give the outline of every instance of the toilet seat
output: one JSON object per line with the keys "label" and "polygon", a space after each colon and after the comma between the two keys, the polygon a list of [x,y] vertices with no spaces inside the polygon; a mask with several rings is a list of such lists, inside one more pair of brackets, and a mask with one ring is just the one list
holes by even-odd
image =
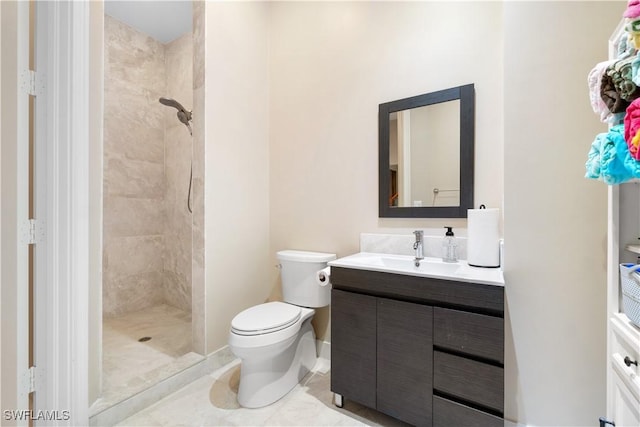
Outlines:
{"label": "toilet seat", "polygon": [[296,323],[301,318],[301,308],[297,306],[281,302],[270,302],[251,307],[243,311],[234,317],[231,323],[231,331],[236,334],[246,336],[261,335],[273,333],[284,329]]}

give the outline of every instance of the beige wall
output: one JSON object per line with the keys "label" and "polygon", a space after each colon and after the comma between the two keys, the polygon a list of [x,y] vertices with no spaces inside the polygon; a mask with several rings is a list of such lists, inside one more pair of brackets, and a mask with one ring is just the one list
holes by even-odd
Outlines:
{"label": "beige wall", "polygon": [[[2,365],[2,330],[1,326],[2,322],[0,317],[0,368]],[[2,82],[2,55],[0,55],[0,82]],[[0,224],[2,224],[2,201],[0,198]],[[2,188],[2,167],[0,161],[0,188]],[[0,146],[2,146],[1,142],[2,136],[2,120],[0,120]],[[2,22],[2,7],[0,7],[0,22]],[[2,84],[0,84],[0,99],[2,99]],[[2,262],[0,262],[0,277],[2,277]],[[2,387],[0,387],[0,402],[2,402]],[[0,30],[0,46],[2,46],[2,33]],[[0,102],[0,117],[2,117],[2,112],[3,108]],[[2,260],[2,247],[0,244],[0,260]],[[2,227],[0,227],[0,241],[2,241]],[[1,295],[1,290],[0,293],[0,307],[2,302]],[[0,149],[0,157],[2,152],[1,147]],[[1,368],[0,370],[0,377],[1,375]]]}
{"label": "beige wall", "polygon": [[103,178],[102,174],[103,145],[102,132],[103,116],[104,48],[104,13],[103,2],[90,2],[90,12],[91,28],[98,29],[90,32],[90,44],[89,119],[90,142],[89,147],[89,185],[90,233],[89,274],[90,278],[89,295],[89,335],[88,339],[89,405],[98,399],[101,391],[102,353],[102,214]]}
{"label": "beige wall", "polygon": [[[25,177],[23,164],[25,157],[20,152],[18,141],[26,141],[25,125],[19,121],[19,114],[27,114],[25,97],[19,93],[19,70],[28,66],[28,45],[25,44],[24,35],[28,33],[28,12],[16,2],[0,2],[1,20],[0,30],[2,41],[0,49],[2,60],[2,73],[0,83],[2,89],[1,108],[0,160],[2,175],[1,183],[2,205],[1,223],[2,237],[0,241],[1,253],[2,275],[0,279],[0,298],[4,305],[0,309],[3,341],[0,371],[0,387],[2,398],[0,405],[2,409],[18,409],[25,401],[24,396],[18,396],[19,385],[17,372],[27,368],[28,341],[24,339],[24,319],[20,310],[24,303],[22,289],[27,286],[26,265],[27,255],[25,246],[19,244],[18,219],[27,217],[27,198],[21,195],[28,191],[27,182],[21,182]],[[6,421],[6,425],[16,425],[16,421]]]}
{"label": "beige wall", "polygon": [[[0,368],[2,365],[2,329],[1,327],[2,321],[0,317]],[[2,55],[0,55],[0,82],[2,81]],[[0,198],[0,224],[2,224],[2,201]],[[0,188],[2,188],[2,167],[0,161]],[[1,142],[2,136],[2,120],[0,120],[0,146],[2,146]],[[2,99],[2,84],[0,83],[0,95],[0,99]],[[2,22],[2,7],[0,7],[0,22]],[[0,277],[2,277],[2,262],[0,262]],[[2,402],[2,387],[0,387],[0,402]],[[2,46],[2,33],[0,30],[0,46]],[[0,102],[0,117],[2,117],[2,112],[3,108]],[[2,260],[2,247],[0,244],[0,260]],[[0,227],[0,241],[2,241],[2,227]],[[0,307],[2,302],[1,295],[1,290],[0,293]],[[2,149],[0,148],[0,159],[1,157]],[[0,370],[0,377],[1,375],[1,368]]]}
{"label": "beige wall", "polygon": [[268,104],[269,84],[267,71],[268,43],[267,23],[269,2],[208,2],[205,9],[206,34],[205,53],[205,69],[206,81],[204,98],[205,130],[205,171],[204,190],[206,314],[207,318],[207,353],[227,345],[229,326],[232,318],[243,309],[266,300],[270,291],[269,276],[274,269],[269,250],[269,117]]}
{"label": "beige wall", "polygon": [[[25,91],[22,73],[30,67],[30,41],[34,41],[35,29],[30,25],[34,5],[23,2],[8,1],[0,3],[0,55],[1,59],[0,84],[0,132],[0,179],[2,200],[0,252],[1,256],[0,297],[3,305],[0,310],[1,335],[2,339],[0,373],[0,408],[8,410],[28,408],[28,396],[24,393],[23,374],[28,369],[30,360],[29,319],[29,248],[24,242],[24,222],[29,216],[30,184],[32,180],[29,171],[29,152],[30,126],[29,96]],[[3,420],[2,425],[18,425],[17,420]]]}
{"label": "beige wall", "polygon": [[[378,148],[377,123],[378,103],[474,82],[476,91],[476,202],[501,208],[502,196],[502,7],[500,3],[480,2],[467,3],[457,2],[278,2],[271,5],[270,36],[270,223],[271,235],[269,256],[274,264],[276,251],[287,248],[332,252],[342,256],[358,251],[360,232],[408,232],[417,228],[434,228],[437,235],[445,235],[442,226],[466,227],[466,220],[378,219]],[[316,317],[316,330],[320,338],[328,338],[328,309],[320,309]],[[271,271],[272,287],[278,287],[277,272]]]}
{"label": "beige wall", "polygon": [[607,129],[590,109],[586,76],[595,64],[607,58],[607,41],[620,19],[627,2],[506,2],[504,20],[504,155],[505,209],[504,216],[506,301],[508,320],[506,334],[506,417],[531,425],[575,426],[596,425],[598,416],[605,414],[606,324],[606,263],[607,201],[605,185],[584,179],[586,155],[596,133]]}

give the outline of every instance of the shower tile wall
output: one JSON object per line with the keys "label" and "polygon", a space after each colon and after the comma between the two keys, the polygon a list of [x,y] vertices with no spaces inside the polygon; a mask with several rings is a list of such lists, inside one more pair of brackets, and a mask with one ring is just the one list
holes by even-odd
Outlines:
{"label": "shower tile wall", "polygon": [[[116,20],[105,15],[105,86],[104,145],[104,198],[103,311],[104,317],[113,317],[162,303],[169,304],[191,312],[191,220],[186,207],[191,151],[189,132],[177,119],[175,109],[161,105],[158,101],[161,96],[174,98],[191,109],[191,92],[182,88],[191,85],[190,47],[191,35],[186,36],[166,46]],[[183,81],[182,74],[188,75],[189,82]],[[186,62],[190,68],[183,72]]]}
{"label": "shower tile wall", "polygon": [[193,350],[202,354],[207,354],[205,337],[206,333],[205,304],[204,235],[204,164],[205,152],[204,145],[205,135],[204,116],[205,110],[204,95],[205,87],[204,70],[205,30],[204,26],[206,2],[196,1],[193,5],[193,82],[194,110],[195,114],[193,118],[194,135],[193,140],[193,239],[192,280],[192,326]]}
{"label": "shower tile wall", "polygon": [[132,29],[109,16],[105,16],[104,148],[103,316],[112,317],[158,304],[163,302],[164,200],[165,189],[164,166],[164,109],[159,107],[158,98],[163,95],[166,80],[164,46],[151,38]]}
{"label": "shower tile wall", "polygon": [[[187,311],[191,312],[192,255],[192,216],[187,207],[192,151],[192,140],[187,128],[177,119],[176,110],[165,108],[165,172],[167,184],[164,207],[166,223],[165,233],[164,288],[165,299],[170,304]],[[193,110],[192,64],[193,60],[193,35],[189,33],[166,45],[165,49],[167,81],[165,96],[176,99],[188,110]]]}

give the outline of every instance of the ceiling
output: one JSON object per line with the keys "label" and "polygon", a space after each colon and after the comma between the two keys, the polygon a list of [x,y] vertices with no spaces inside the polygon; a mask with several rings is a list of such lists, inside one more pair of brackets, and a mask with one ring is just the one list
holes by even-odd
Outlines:
{"label": "ceiling", "polygon": [[143,0],[131,1],[105,0],[104,6],[106,14],[152,37],[165,45],[186,33],[192,31],[192,0],[173,1]]}

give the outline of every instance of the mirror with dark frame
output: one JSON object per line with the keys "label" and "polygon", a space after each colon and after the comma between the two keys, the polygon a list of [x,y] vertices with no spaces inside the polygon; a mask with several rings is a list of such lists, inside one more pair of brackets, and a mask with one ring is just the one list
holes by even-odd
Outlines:
{"label": "mirror with dark frame", "polygon": [[475,100],[474,84],[470,84],[385,103],[379,105],[379,217],[414,218],[467,218],[467,210],[473,207],[474,166]]}

